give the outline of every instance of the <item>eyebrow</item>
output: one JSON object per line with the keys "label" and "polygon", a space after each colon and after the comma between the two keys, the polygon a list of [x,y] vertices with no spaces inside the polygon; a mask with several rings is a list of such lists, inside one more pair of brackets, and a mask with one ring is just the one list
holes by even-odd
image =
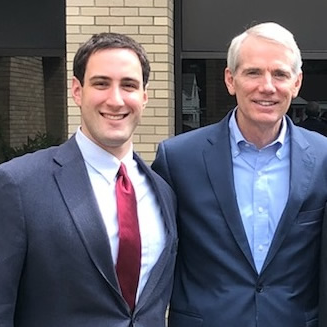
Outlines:
{"label": "eyebrow", "polygon": [[[91,83],[92,82],[96,80],[103,80],[110,81],[113,79],[109,77],[104,75],[95,75],[90,78]],[[127,82],[133,82],[138,84],[138,86],[142,82],[137,79],[129,77],[125,77],[120,81]]]}

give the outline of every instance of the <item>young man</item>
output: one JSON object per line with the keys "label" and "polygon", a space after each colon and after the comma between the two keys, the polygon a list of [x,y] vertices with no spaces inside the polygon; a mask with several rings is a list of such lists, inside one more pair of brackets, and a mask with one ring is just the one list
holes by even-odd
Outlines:
{"label": "young man", "polygon": [[142,327],[165,326],[165,313],[171,290],[176,248],[175,199],[170,187],[133,152],[132,137],[147,102],[147,89],[150,67],[145,51],[138,43],[125,35],[104,33],[95,35],[78,50],[74,60],[74,75],[72,83],[72,95],[81,112],[82,123],[76,134],[63,145],[18,158],[0,166],[0,326],[19,327],[45,326],[49,327],[98,326]]}
{"label": "young man", "polygon": [[157,157],[153,165],[154,169],[165,178],[176,192],[178,203],[177,223],[179,234],[179,244],[174,285],[169,317],[169,327],[281,327],[317,326],[318,279],[321,224],[327,197],[327,139],[320,135],[295,126],[286,114],[292,99],[298,95],[302,80],[300,52],[291,33],[276,23],[264,23],[254,26],[232,40],[228,53],[225,80],[229,93],[236,96],[237,106],[219,123],[184,134],[163,142],[159,147]]}

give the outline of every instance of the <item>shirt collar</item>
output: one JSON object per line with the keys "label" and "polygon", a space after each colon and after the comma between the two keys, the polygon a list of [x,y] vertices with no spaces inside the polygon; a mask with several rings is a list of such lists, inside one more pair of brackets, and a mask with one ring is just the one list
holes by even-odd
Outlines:
{"label": "shirt collar", "polygon": [[92,141],[82,132],[81,127],[79,127],[76,133],[76,141],[82,154],[84,161],[95,170],[99,173],[104,176],[109,183],[114,182],[121,163],[123,161],[126,167],[134,165],[133,154],[133,145],[128,152],[121,161],[110,153],[106,151]]}
{"label": "shirt collar", "polygon": [[[229,124],[231,143],[232,153],[233,157],[239,155],[241,151],[240,144],[243,143],[254,146],[254,145],[247,141],[242,134],[238,126],[236,119],[236,115],[237,107],[233,111],[230,119]],[[275,140],[263,148],[264,149],[269,147],[274,146],[276,150],[276,156],[280,159],[282,158],[285,151],[285,145],[289,138],[289,130],[287,127],[287,121],[284,115],[282,121],[282,127],[278,136],[276,140]]]}

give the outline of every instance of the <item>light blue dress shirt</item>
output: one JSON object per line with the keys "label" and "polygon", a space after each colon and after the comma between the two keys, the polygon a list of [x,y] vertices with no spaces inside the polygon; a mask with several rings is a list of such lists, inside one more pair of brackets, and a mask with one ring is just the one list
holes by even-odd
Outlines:
{"label": "light blue dress shirt", "polygon": [[290,138],[285,117],[283,119],[281,131],[277,139],[263,148],[259,149],[253,144],[246,141],[237,125],[235,114],[237,109],[235,109],[232,115],[229,123],[234,179],[234,184],[237,198],[237,202],[248,241],[254,260],[257,272],[260,273],[288,198],[289,192],[290,168]]}

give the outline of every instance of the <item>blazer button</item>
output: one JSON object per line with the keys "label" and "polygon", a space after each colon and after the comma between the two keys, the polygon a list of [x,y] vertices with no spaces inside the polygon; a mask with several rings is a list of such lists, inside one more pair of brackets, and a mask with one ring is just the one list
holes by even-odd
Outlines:
{"label": "blazer button", "polygon": [[259,293],[262,293],[264,290],[263,286],[261,285],[256,287],[256,291]]}

